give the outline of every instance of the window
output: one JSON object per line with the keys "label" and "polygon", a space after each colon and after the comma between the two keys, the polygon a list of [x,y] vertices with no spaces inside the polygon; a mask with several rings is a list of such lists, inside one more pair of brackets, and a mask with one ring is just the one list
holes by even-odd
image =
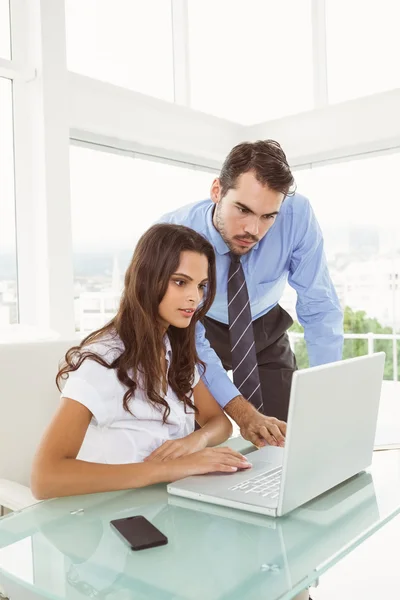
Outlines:
{"label": "window", "polygon": [[165,213],[184,205],[208,197],[214,175],[203,171],[117,154],[110,153],[73,145],[70,152],[71,170],[71,186],[76,329],[82,331],[89,331],[97,328],[112,318],[117,309],[125,272],[137,241],[143,232]]}
{"label": "window", "polygon": [[67,54],[68,68],[72,71],[150,95],[172,101],[174,97],[173,78],[172,19],[170,2],[163,0],[106,0],[66,0]]}
{"label": "window", "polygon": [[0,327],[18,322],[17,262],[16,255],[15,203],[14,187],[13,138],[12,102],[12,83],[8,80],[0,77]]}
{"label": "window", "polygon": [[189,47],[191,90],[191,101],[193,108],[243,124],[251,124],[307,110],[313,108],[313,80],[311,14],[310,0],[284,0],[277,2],[270,0],[220,0],[216,2],[212,0],[189,0]]}
{"label": "window", "polygon": [[10,11],[9,0],[0,0],[0,58],[9,59],[11,58],[10,29]]}
{"label": "window", "polygon": [[399,35],[400,7],[398,0],[382,0],[378,2],[365,2],[365,0],[327,0],[326,9],[327,39],[327,61],[329,98],[331,102],[339,102],[400,87],[400,39]]}
{"label": "window", "polygon": [[[345,313],[345,342],[344,357],[348,357],[380,350],[386,351],[385,379],[399,378],[400,364],[400,342],[393,341],[393,333],[400,334],[400,290],[393,284],[400,269],[400,240],[398,229],[400,195],[395,183],[400,167],[400,152],[394,154],[377,156],[322,166],[295,172],[299,192],[309,197],[324,234],[326,253],[332,278]],[[285,298],[287,308],[295,317],[294,296],[289,290]]]}

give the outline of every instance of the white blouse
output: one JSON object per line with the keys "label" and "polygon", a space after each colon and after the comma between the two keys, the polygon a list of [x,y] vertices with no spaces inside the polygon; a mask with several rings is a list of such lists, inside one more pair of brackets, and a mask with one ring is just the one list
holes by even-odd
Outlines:
{"label": "white blouse", "polygon": [[[60,396],[70,398],[86,406],[93,415],[77,458],[85,461],[112,464],[140,462],[152,452],[166,441],[181,438],[194,431],[194,411],[188,406],[185,414],[184,405],[168,385],[165,398],[170,408],[170,413],[165,424],[163,422],[163,405],[159,411],[148,399],[145,391],[138,386],[133,397],[128,401],[132,414],[123,409],[123,398],[127,388],[117,379],[116,369],[109,369],[90,359],[85,359],[79,369],[70,373]],[[123,343],[117,336],[109,339],[92,344],[86,348],[102,357],[106,362],[111,363],[123,350]],[[164,339],[168,368],[170,363],[172,352],[167,334]],[[200,377],[197,368],[195,368],[193,387],[198,383]]]}

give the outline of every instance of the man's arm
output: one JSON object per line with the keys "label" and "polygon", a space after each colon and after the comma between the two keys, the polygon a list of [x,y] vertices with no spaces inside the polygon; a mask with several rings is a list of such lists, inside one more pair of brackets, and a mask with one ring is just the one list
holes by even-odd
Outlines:
{"label": "man's arm", "polygon": [[267,417],[259,413],[241,394],[229,378],[218,357],[207,340],[204,327],[201,323],[197,323],[196,330],[196,346],[198,354],[201,360],[206,363],[206,371],[202,377],[210,392],[226,412],[239,426],[242,437],[259,447],[267,445],[283,445],[286,432],[286,424],[273,417]]}
{"label": "man's arm", "polygon": [[342,358],[343,342],[343,315],[336,292],[330,277],[324,251],[324,245],[322,233],[308,200],[301,220],[299,234],[292,255],[289,272],[288,282],[297,292],[296,312],[300,323],[304,328],[309,360],[311,366],[337,361]]}
{"label": "man's arm", "polygon": [[211,346],[205,335],[205,329],[202,323],[198,322],[196,325],[196,346],[197,352],[200,358],[206,365],[206,371],[203,375],[202,378],[211,393],[221,407],[224,409],[228,402],[237,396],[240,396],[240,392],[232,382],[228,376],[219,358]]}

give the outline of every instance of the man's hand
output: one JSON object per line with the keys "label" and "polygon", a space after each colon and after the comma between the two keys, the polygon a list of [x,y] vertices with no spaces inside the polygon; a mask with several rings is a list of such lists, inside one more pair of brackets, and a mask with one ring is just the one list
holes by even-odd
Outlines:
{"label": "man's hand", "polygon": [[268,444],[275,446],[284,446],[286,431],[286,423],[275,418],[265,416],[260,413],[247,401],[241,395],[232,400],[225,406],[225,410],[230,417],[239,425],[242,437],[251,442],[258,447],[262,447]]}

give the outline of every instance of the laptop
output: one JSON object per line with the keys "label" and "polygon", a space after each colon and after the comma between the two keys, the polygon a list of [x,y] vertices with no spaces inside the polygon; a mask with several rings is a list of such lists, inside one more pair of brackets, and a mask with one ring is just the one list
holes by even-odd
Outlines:
{"label": "laptop", "polygon": [[166,488],[170,494],[276,517],[284,515],[369,467],[372,460],[385,358],[385,352],[350,359],[297,371],[293,373],[285,448],[268,446],[246,455],[253,465],[252,469],[230,474],[210,474],[189,477],[169,484]]}

